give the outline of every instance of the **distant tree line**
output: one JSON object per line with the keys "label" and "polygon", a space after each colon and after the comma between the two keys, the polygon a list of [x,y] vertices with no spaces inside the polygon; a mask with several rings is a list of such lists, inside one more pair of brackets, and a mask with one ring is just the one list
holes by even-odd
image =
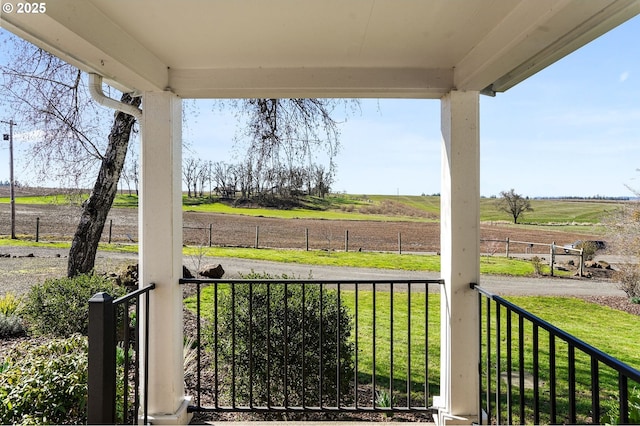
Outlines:
{"label": "distant tree line", "polygon": [[568,196],[546,197],[534,197],[534,199],[538,199],[543,200],[547,199],[552,200],[593,200],[616,201],[628,201],[632,198],[628,196],[611,196],[595,195],[593,196]]}
{"label": "distant tree line", "polygon": [[311,163],[304,166],[296,165],[268,164],[254,160],[250,157],[239,163],[229,163],[222,161],[214,162],[192,157],[186,157],[183,162],[183,181],[187,189],[187,197],[204,196],[208,191],[209,195],[215,194],[220,198],[264,201],[274,199],[288,200],[308,195],[312,196],[325,197],[330,191],[334,175],[321,164]]}

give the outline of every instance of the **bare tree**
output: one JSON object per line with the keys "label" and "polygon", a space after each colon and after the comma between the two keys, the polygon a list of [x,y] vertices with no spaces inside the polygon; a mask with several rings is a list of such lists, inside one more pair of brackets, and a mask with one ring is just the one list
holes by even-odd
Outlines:
{"label": "bare tree", "polygon": [[212,172],[216,187],[217,194],[223,198],[234,198],[238,183],[241,179],[240,175],[241,169],[239,166],[235,166],[224,162],[217,162],[212,164]]}
{"label": "bare tree", "polygon": [[[609,238],[611,239],[610,250],[619,256],[623,261],[618,264],[613,278],[618,282],[618,287],[626,293],[629,298],[640,301],[640,203],[636,200],[627,202],[622,205],[621,209],[611,215],[608,219]],[[640,191],[629,188],[634,194],[636,198],[640,197]]]}
{"label": "bare tree", "polygon": [[[136,121],[134,117],[122,112],[117,112],[108,138],[109,142],[94,186],[89,198],[83,205],[82,214],[71,245],[68,264],[68,277],[92,271],[94,267],[98,244],[100,240],[108,214],[110,210],[117,191],[117,186],[124,164],[132,130]],[[122,94],[121,102],[138,107],[141,102],[141,97],[133,97],[128,94]]]}
{"label": "bare tree", "polygon": [[127,169],[127,173],[130,179],[133,183],[136,196],[139,195],[140,170],[138,155],[135,153],[131,153],[134,155],[129,155],[130,160]]}
{"label": "bare tree", "polygon": [[[192,157],[188,157],[183,160],[182,174],[183,172],[183,181],[187,187],[188,193],[188,198],[192,198],[192,194],[191,190],[192,186],[195,188],[197,176],[198,164],[198,160]],[[194,194],[195,197],[198,194]]]}
{"label": "bare tree", "polygon": [[205,184],[210,175],[209,162],[202,161],[198,161],[196,175],[196,180],[200,187],[199,196],[202,197],[204,196],[204,192]]}
{"label": "bare tree", "polygon": [[500,210],[505,212],[511,215],[515,224],[517,224],[518,219],[524,212],[533,211],[533,209],[530,204],[530,200],[521,196],[520,194],[515,193],[515,189],[511,189],[508,191],[504,191],[500,192],[500,197],[496,202],[496,207]]}
{"label": "bare tree", "polygon": [[[81,216],[70,250],[68,269],[69,277],[93,270],[98,245],[106,219],[118,189],[117,185],[123,169],[131,135],[135,133],[135,118],[120,112],[113,116],[111,112],[96,105],[88,95],[86,78],[81,71],[65,63],[54,56],[16,37],[7,35],[2,41],[7,53],[3,58],[6,62],[1,65],[3,97],[1,101],[38,134],[32,146],[30,169],[39,171],[42,178],[57,178],[67,186],[84,187],[83,182],[90,182],[95,168],[100,166],[89,198],[83,205]],[[242,124],[249,142],[245,177],[240,181],[242,194],[248,194],[261,183],[255,180],[271,161],[272,165],[279,162],[286,147],[289,158],[310,158],[314,150],[323,149],[330,160],[330,171],[334,168],[333,161],[338,148],[338,124],[330,115],[337,101],[317,99],[250,99],[232,101],[232,106],[248,121]],[[123,103],[139,107],[142,99],[126,94],[110,93],[111,97],[120,97]],[[104,137],[110,125],[109,138]],[[195,177],[188,182],[196,184]]]}
{"label": "bare tree", "polygon": [[0,67],[2,74],[2,102],[19,120],[20,129],[30,135],[30,150],[26,166],[41,181],[57,180],[62,187],[86,188],[86,184],[92,181],[90,173],[103,158],[108,142],[105,135],[113,118],[109,111],[98,106],[88,95],[86,80],[80,71],[44,51],[16,37],[3,33],[2,43],[6,51],[5,61]]}
{"label": "bare tree", "polygon": [[[116,113],[112,120],[111,130],[107,139],[103,136],[109,120],[109,113],[95,104],[88,94],[86,80],[81,71],[60,60],[54,56],[16,37],[10,37],[2,41],[5,46],[9,46],[6,64],[2,64],[3,82],[3,92],[8,95],[5,100],[22,121],[40,134],[32,146],[31,161],[32,169],[38,171],[41,177],[51,177],[56,175],[66,183],[81,187],[84,179],[91,175],[90,171],[99,163],[99,170],[89,198],[83,203],[80,220],[71,245],[67,273],[70,277],[93,270],[98,245],[108,213],[113,203],[135,122],[132,116],[122,113]],[[121,94],[122,103],[139,107],[142,98]]]}
{"label": "bare tree", "polygon": [[332,174],[325,170],[324,166],[320,165],[313,165],[312,169],[311,180],[313,183],[312,187],[315,195],[323,198],[329,193],[331,185],[333,182],[333,178]]}
{"label": "bare tree", "polygon": [[321,152],[327,161],[326,173],[333,177],[335,170],[335,158],[339,150],[339,122],[334,117],[336,108],[341,105],[345,105],[345,115],[358,106],[357,101],[343,101],[331,99],[250,99],[234,103],[238,112],[240,130],[236,137],[236,142],[246,142],[245,159],[252,161],[251,173],[253,177],[259,176],[263,173],[273,176],[272,170],[288,169],[292,170],[306,163],[313,163],[313,158]]}

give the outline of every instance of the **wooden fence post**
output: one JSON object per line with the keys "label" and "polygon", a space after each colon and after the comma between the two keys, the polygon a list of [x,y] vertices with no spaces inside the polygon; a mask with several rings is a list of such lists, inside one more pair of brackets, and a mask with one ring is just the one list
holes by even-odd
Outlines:
{"label": "wooden fence post", "polygon": [[509,258],[510,250],[510,240],[508,236],[506,239],[506,256],[507,260]]}
{"label": "wooden fence post", "polygon": [[255,239],[255,249],[258,249],[259,245],[259,226],[256,226]]}
{"label": "wooden fence post", "polygon": [[345,230],[345,252],[348,252],[349,232],[348,230]]}
{"label": "wooden fence post", "polygon": [[212,247],[212,224],[209,224],[209,247]]}
{"label": "wooden fence post", "polygon": [[553,276],[554,276],[554,272],[555,254],[555,242],[552,242],[550,248],[550,275]]}
{"label": "wooden fence post", "polygon": [[309,229],[307,228],[305,228],[305,237],[306,251],[309,251]]}
{"label": "wooden fence post", "polygon": [[112,296],[105,292],[101,292],[94,295],[89,301],[88,344],[88,389],[87,420],[88,424],[115,424],[116,416],[116,351],[115,316]]}
{"label": "wooden fence post", "polygon": [[40,223],[40,219],[38,216],[36,219],[36,242],[39,242],[39,233]]}
{"label": "wooden fence post", "polygon": [[402,243],[401,232],[398,232],[398,251],[401,256],[402,253]]}

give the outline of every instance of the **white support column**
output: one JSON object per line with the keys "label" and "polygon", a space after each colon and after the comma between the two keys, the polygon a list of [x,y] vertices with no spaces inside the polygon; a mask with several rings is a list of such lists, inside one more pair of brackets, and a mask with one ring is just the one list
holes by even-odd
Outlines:
{"label": "white support column", "polygon": [[464,92],[452,91],[441,99],[441,129],[443,138],[441,174],[441,275],[445,282],[441,297],[441,376],[439,405],[440,409],[439,424],[449,424],[478,422],[478,306],[476,293],[468,285],[479,280],[479,201],[480,195],[479,102],[479,92]]}
{"label": "white support column", "polygon": [[139,205],[140,285],[156,284],[156,288],[150,293],[149,346],[142,351],[148,350],[149,365],[148,394],[149,421],[154,424],[186,424],[189,420],[187,409],[189,399],[184,396],[182,290],[178,282],[182,273],[182,233],[181,176],[182,112],[181,99],[169,91],[144,93],[141,147],[141,187]]}

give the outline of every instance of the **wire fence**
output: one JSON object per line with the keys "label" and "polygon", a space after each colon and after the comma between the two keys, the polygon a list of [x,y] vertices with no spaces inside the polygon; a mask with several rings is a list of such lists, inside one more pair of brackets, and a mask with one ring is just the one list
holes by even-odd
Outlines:
{"label": "wire fence", "polygon": [[[420,223],[406,224],[373,222],[364,226],[354,226],[350,230],[348,221],[314,221],[313,226],[293,220],[282,226],[282,222],[265,218],[246,218],[223,226],[191,220],[183,224],[183,241],[185,245],[204,247],[236,247],[262,249],[266,248],[355,252],[364,251],[440,254],[440,238]],[[560,256],[569,256],[578,259],[581,274],[584,267],[584,250],[558,245],[554,242],[546,243],[507,239],[485,238],[480,239],[480,252],[486,255],[509,257],[527,255],[531,257],[536,256],[550,265],[552,271]],[[40,242],[71,241],[77,225],[77,214],[60,211],[53,220],[42,219],[38,216],[21,215],[23,219],[17,224],[16,232],[20,238]],[[138,225],[135,217],[129,218],[116,217],[107,219],[101,238],[101,243],[114,244],[134,244],[138,242],[137,231]],[[0,212],[0,236],[10,236],[9,217]]]}

